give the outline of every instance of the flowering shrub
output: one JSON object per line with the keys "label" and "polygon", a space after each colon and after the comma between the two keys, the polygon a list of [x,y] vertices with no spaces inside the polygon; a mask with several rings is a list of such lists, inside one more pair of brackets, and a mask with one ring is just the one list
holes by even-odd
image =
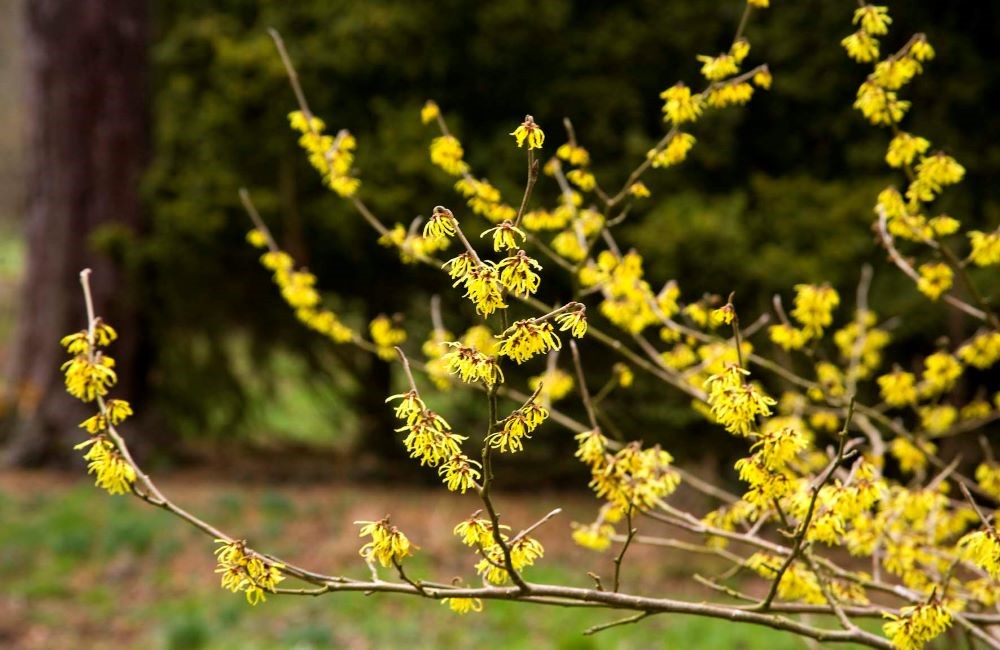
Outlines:
{"label": "flowering shrub", "polygon": [[[476,176],[438,106],[428,101],[419,117],[435,131],[429,158],[454,181],[465,207],[434,206],[428,221],[389,225],[367,208],[354,164],[355,138],[345,129],[332,135],[312,112],[279,36],[273,35],[299,103],[289,122],[322,182],[354,206],[403,263],[438,267],[481,319],[459,335],[445,329],[437,300],[418,357],[404,350],[414,331],[383,315],[370,322],[366,338],[324,306],[317,279],[278,247],[245,190],[241,196],[254,225],[247,238],[300,322],[339,345],[353,345],[402,366],[408,388],[387,398],[399,421],[400,441],[414,460],[438,473],[446,489],[477,499],[476,511],[453,528],[482,584],[442,583],[408,574],[405,563],[420,549],[388,518],[358,522],[369,578],[319,574],[253,548],[175,505],[135,463],[117,427],[133,412],[126,402],[108,397],[116,381],[114,360],[104,352],[117,333],[92,313],[87,270],[82,273],[88,328],[62,340],[71,358],[64,367],[68,392],[97,409],[81,426],[90,436],[80,445],[98,486],[166,509],[213,537],[223,586],[257,605],[269,594],[310,595],[341,591],[384,591],[439,600],[459,614],[481,611],[489,599],[631,610],[631,616],[590,627],[588,634],[662,613],[686,613],[782,629],[821,641],[848,641],[879,648],[919,648],[954,626],[972,642],[998,648],[1000,545],[991,510],[1000,500],[1000,468],[983,436],[984,457],[967,477],[961,457],[940,456],[941,441],[986,430],[1000,415],[1000,396],[957,387],[967,368],[986,371],[1000,359],[1000,320],[967,269],[1000,265],[1000,230],[964,232],[958,219],[929,213],[944,189],[963,180],[964,168],[924,138],[901,129],[911,103],[899,95],[935,53],[921,33],[882,59],[880,42],[892,22],[886,7],[863,5],[853,15],[858,30],[841,41],[851,59],[874,66],[859,88],[855,106],[868,122],[892,132],[885,159],[904,185],[887,187],[874,200],[874,230],[890,259],[931,303],[943,303],[961,316],[962,337],[928,350],[919,373],[891,365],[883,356],[891,337],[886,321],[867,306],[871,269],[863,269],[853,309],[845,314],[842,297],[830,285],[796,285],[788,314],[777,298],[774,312],[744,327],[734,295],[683,301],[681,285],[671,280],[657,290],[645,276],[641,252],[620,250],[613,233],[635,203],[651,196],[641,178],[652,169],[681,164],[697,141],[693,131],[704,113],[744,104],[773,83],[766,64],[745,69],[751,46],[742,34],[748,18],[769,0],[749,0],[728,52],[698,58],[706,82],[699,92],[680,82],[661,93],[667,132],[617,190],[607,190],[590,169],[590,155],[566,120],[567,139],[548,157],[544,129],[529,114],[510,134],[527,159],[526,185],[519,201],[510,202],[485,178]],[[546,553],[532,533],[560,513],[558,508],[535,523],[501,522],[492,492],[495,455],[518,454],[548,420],[572,432],[595,495],[604,502],[591,523],[572,523],[574,541],[599,553],[617,547],[610,581],[592,573],[592,588],[530,582],[530,570]],[[743,495],[731,494],[675,467],[668,450],[619,437],[601,405],[640,378],[662,382],[690,397],[693,409],[731,434],[747,453],[732,468],[745,486]],[[620,569],[634,543],[721,557],[732,568],[720,577],[694,579],[721,594],[717,604],[624,592]],[[485,406],[482,435],[459,433],[423,400],[427,390],[479,390]],[[608,347],[621,356],[609,383],[593,395],[576,340]],[[553,306],[535,298],[546,271],[537,255],[572,279],[572,294]],[[682,481],[712,500],[715,509],[689,513],[669,500]],[[660,522],[699,537],[702,543],[638,534],[645,521]],[[526,393],[510,385],[503,369],[513,362],[539,368]],[[725,582],[738,571],[759,578],[761,597],[738,591]],[[588,420],[579,423],[555,405],[577,392]],[[554,205],[532,200],[542,178],[558,189]],[[884,619],[881,637],[857,623],[865,619]],[[769,349],[795,356],[779,362],[763,353]],[[588,322],[595,310],[609,327]],[[399,580],[383,579],[379,568],[393,571]],[[827,626],[806,616],[829,614]],[[476,247],[476,228],[490,244]],[[287,578],[306,586],[282,587]]]}

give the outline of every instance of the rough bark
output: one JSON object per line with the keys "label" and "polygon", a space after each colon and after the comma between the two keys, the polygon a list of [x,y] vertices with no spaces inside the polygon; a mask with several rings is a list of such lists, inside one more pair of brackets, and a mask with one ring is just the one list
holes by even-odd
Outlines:
{"label": "rough bark", "polygon": [[8,412],[4,461],[20,465],[61,462],[73,453],[71,441],[79,438],[78,424],[85,411],[64,392],[59,367],[65,356],[58,344],[60,336],[85,326],[77,274],[83,267],[93,267],[96,307],[123,335],[110,354],[124,361],[116,395],[135,399],[142,375],[138,315],[128,296],[127,281],[120,262],[94,248],[93,233],[110,225],[120,234],[137,233],[141,226],[139,180],[147,159],[149,130],[147,74],[148,8],[144,0],[29,0],[24,7],[26,27],[28,140],[27,155],[27,269],[7,376]]}

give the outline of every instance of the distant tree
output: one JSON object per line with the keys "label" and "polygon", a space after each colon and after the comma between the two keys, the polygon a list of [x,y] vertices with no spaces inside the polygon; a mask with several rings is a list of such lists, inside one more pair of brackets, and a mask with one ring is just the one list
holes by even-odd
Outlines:
{"label": "distant tree", "polygon": [[[5,462],[15,464],[60,463],[69,451],[80,413],[65,397],[59,368],[63,355],[58,342],[60,334],[82,327],[77,304],[77,269],[88,266],[98,269],[94,300],[123,328],[119,354],[144,359],[136,302],[126,297],[125,246],[141,228],[142,217],[138,186],[148,158],[148,6],[142,0],[33,0],[24,4],[28,69],[27,116],[29,135],[27,154],[27,265],[16,333],[12,341],[7,380],[8,415],[4,426]],[[144,373],[141,365],[123,370],[120,379],[126,392],[135,397]]]}

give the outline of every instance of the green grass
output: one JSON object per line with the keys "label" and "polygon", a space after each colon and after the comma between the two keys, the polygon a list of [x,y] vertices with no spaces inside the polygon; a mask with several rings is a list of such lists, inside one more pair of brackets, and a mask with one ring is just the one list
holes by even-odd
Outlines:
{"label": "green grass", "polygon": [[[178,649],[361,648],[554,648],[572,650],[599,648],[720,648],[778,650],[802,648],[801,641],[786,633],[689,616],[664,615],[588,637],[581,634],[587,627],[623,616],[618,612],[535,606],[505,602],[486,602],[484,613],[457,616],[440,603],[395,595],[332,594],[318,598],[273,596],[253,609],[241,597],[218,589],[210,540],[167,514],[126,498],[109,498],[86,484],[59,490],[28,490],[29,494],[0,494],[0,613],[5,600],[32,604],[19,610],[18,630],[71,631],[65,642],[49,642],[45,647],[124,647]],[[296,547],[309,541],[285,538],[294,517],[324,517],[272,488],[246,493],[230,487],[220,494],[205,497],[198,510],[223,527],[234,526],[252,514],[251,533],[272,548]],[[579,570],[573,571],[549,557],[529,575],[532,580],[579,583]],[[433,569],[420,560],[410,570],[416,576]],[[365,571],[356,565],[349,570],[361,576]]]}

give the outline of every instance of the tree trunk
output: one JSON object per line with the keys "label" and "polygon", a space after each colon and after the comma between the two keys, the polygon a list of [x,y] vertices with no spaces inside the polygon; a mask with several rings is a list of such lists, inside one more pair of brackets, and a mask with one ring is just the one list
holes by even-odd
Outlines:
{"label": "tree trunk", "polygon": [[121,337],[108,352],[122,362],[116,396],[135,400],[144,372],[140,362],[139,316],[131,303],[121,260],[95,249],[95,234],[127,243],[139,232],[141,220],[139,181],[147,160],[149,128],[147,75],[148,9],[145,0],[30,0],[25,3],[29,134],[27,153],[27,268],[8,372],[5,462],[20,465],[64,462],[75,454],[71,443],[81,437],[77,425],[89,412],[64,392],[59,366],[66,357],[58,343],[61,336],[86,326],[78,277],[80,269],[92,267],[94,295],[98,312],[117,328]]}

